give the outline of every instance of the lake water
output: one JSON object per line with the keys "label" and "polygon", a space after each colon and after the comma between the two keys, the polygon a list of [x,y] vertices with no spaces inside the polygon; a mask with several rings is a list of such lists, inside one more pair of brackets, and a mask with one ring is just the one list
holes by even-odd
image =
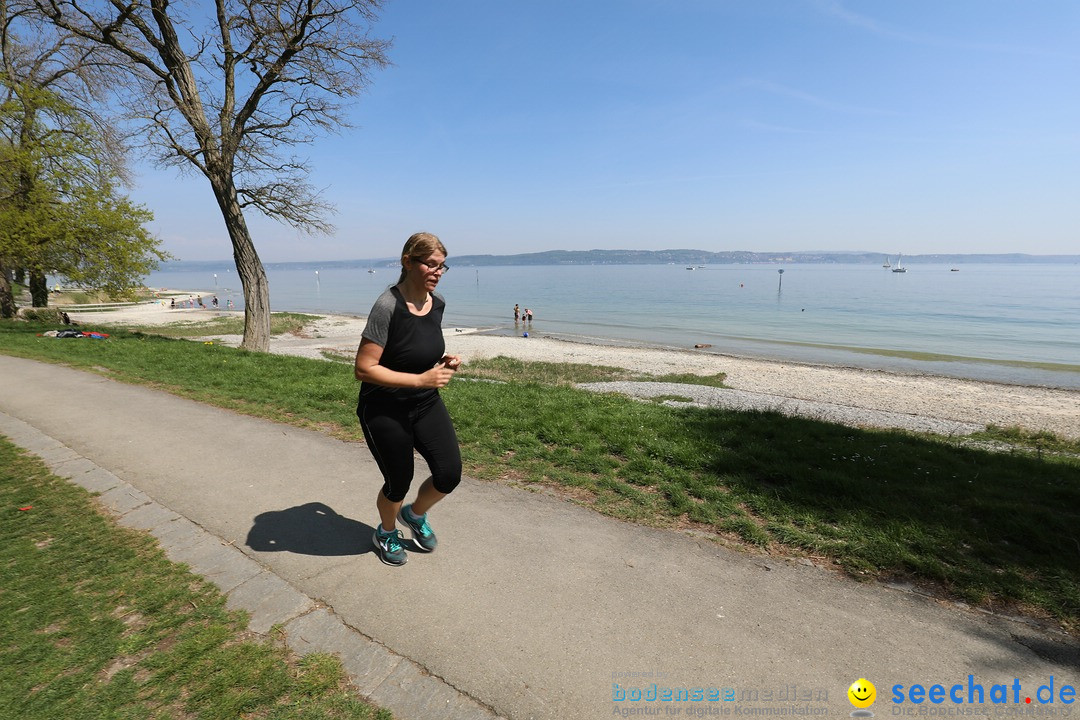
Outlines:
{"label": "lake water", "polygon": [[[601,265],[575,266],[453,267],[439,285],[448,302],[444,326],[481,327],[491,332],[519,335],[523,332],[593,342],[687,348],[703,343],[712,352],[941,374],[1007,382],[1080,388],[1080,266],[1064,264],[961,264],[954,273],[949,266],[916,264],[900,274],[872,265],[784,265],[768,265],[716,265],[688,270],[682,266]],[[378,295],[398,277],[395,268],[323,268],[308,266],[268,266],[272,309],[365,315]],[[223,306],[229,297],[241,308],[242,295],[235,269],[225,266],[214,270],[153,272],[147,285],[217,292]],[[515,302],[535,313],[531,328],[513,324],[512,311]]]}

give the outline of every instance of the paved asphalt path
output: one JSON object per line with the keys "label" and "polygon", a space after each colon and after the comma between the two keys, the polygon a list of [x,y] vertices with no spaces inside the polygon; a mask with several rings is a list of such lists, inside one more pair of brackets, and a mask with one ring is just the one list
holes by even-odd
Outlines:
{"label": "paved asphalt path", "polygon": [[[893,705],[891,687],[941,684],[968,702],[968,684],[983,686],[988,706],[993,685],[1021,683],[1020,707],[1053,679],[1057,702],[1039,709],[1074,709],[1059,702],[1063,685],[1080,686],[1080,655],[1075,644],[1013,620],[994,617],[896,589],[854,582],[814,566],[726,550],[703,538],[622,523],[550,496],[468,479],[430,515],[441,544],[434,554],[411,553],[406,567],[382,565],[370,546],[379,474],[365,447],[308,431],[248,417],[86,372],[0,355],[0,432],[46,459],[56,471],[95,491],[122,523],[152,531],[171,555],[219,584],[234,604],[251,610],[253,630],[265,632],[278,623],[296,651],[339,651],[360,690],[402,718],[600,718],[652,710],[661,715],[697,716],[706,713],[851,714],[846,688],[859,677],[877,684],[877,716],[908,710],[983,710],[971,705]],[[631,699],[656,688],[705,688],[700,701],[653,703]]]}

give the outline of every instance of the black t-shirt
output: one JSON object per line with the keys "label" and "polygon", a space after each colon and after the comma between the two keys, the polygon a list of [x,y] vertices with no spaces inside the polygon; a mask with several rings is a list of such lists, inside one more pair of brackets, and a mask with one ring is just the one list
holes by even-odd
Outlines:
{"label": "black t-shirt", "polygon": [[[391,370],[415,374],[420,374],[432,368],[445,355],[445,341],[440,327],[446,303],[440,294],[432,293],[432,306],[427,314],[418,316],[411,313],[399,290],[394,286],[383,292],[374,304],[362,336],[382,347],[383,351],[379,364]],[[386,400],[401,401],[418,401],[438,392],[433,388],[390,388],[366,381],[361,384],[360,399],[370,401]]]}

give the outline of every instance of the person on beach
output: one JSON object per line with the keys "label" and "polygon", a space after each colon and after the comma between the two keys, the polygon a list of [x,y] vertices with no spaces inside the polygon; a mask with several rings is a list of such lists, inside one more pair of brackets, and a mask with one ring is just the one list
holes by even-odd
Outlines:
{"label": "person on beach", "polygon": [[[417,232],[408,239],[401,253],[402,271],[397,283],[381,294],[370,311],[355,360],[355,377],[361,381],[357,413],[368,446],[385,480],[375,502],[381,520],[372,537],[377,555],[386,564],[400,566],[407,562],[406,547],[396,521],[401,520],[411,531],[414,549],[431,553],[438,542],[426,518],[430,508],[454,490],[461,479],[462,463],[455,428],[437,389],[447,386],[461,363],[460,357],[446,354],[441,325],[445,304],[443,297],[434,290],[445,271],[446,248],[434,234]],[[411,485],[414,469],[414,449],[426,460],[431,474],[422,484],[413,503],[402,505]]]}
{"label": "person on beach", "polygon": [[519,322],[520,313],[519,304],[515,304],[514,309],[514,320],[515,324]]}

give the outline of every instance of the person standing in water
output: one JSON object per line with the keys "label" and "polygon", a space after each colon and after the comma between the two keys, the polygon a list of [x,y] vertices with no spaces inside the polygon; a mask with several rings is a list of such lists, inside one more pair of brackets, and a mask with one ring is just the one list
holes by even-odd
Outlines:
{"label": "person standing in water", "polygon": [[[398,519],[410,529],[414,549],[431,553],[438,543],[427,519],[428,510],[454,490],[461,480],[462,466],[460,450],[451,419],[438,391],[449,383],[461,362],[460,357],[446,354],[441,323],[446,302],[434,289],[447,269],[445,247],[436,235],[418,232],[409,238],[401,252],[402,271],[397,283],[381,294],[370,312],[355,359],[355,377],[361,381],[357,413],[367,444],[385,480],[376,501],[380,522],[373,535],[375,550],[382,562],[400,567],[408,558],[402,532],[395,526]],[[422,484],[413,503],[402,505],[410,487],[414,470],[414,449],[426,460],[431,474]]]}

